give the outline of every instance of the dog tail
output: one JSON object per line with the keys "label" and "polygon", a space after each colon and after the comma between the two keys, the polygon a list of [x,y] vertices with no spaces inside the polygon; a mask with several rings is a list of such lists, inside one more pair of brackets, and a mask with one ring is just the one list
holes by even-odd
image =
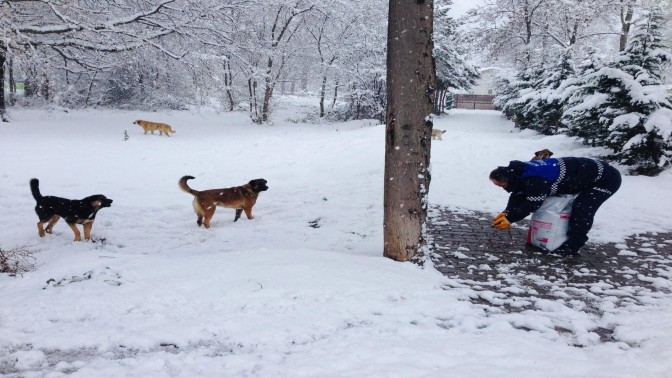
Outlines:
{"label": "dog tail", "polygon": [[195,177],[187,175],[188,176],[184,176],[179,180],[179,184],[180,189],[195,196],[199,194],[199,192],[190,188],[187,183],[187,180],[192,179],[196,178]]}
{"label": "dog tail", "polygon": [[39,180],[35,178],[34,178],[30,180],[30,186],[32,194],[35,200],[39,200],[43,198],[43,197],[40,192],[39,187]]}

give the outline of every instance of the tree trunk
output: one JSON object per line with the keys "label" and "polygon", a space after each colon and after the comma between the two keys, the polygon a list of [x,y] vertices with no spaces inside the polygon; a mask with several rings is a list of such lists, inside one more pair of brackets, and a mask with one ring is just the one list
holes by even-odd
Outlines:
{"label": "tree trunk", "polygon": [[326,89],[327,79],[326,70],[323,74],[321,87],[320,92],[320,99],[319,103],[320,109],[320,118],[324,117],[325,115],[325,105]]}
{"label": "tree trunk", "polygon": [[225,82],[225,90],[227,98],[229,102],[229,110],[231,113],[234,109],[234,102],[232,90],[233,86],[233,75],[231,70],[230,59],[226,59],[224,76]]}
{"label": "tree trunk", "polygon": [[8,62],[8,70],[9,92],[9,97],[8,102],[10,106],[14,106],[16,102],[17,90],[17,86],[14,74],[13,63],[13,59],[11,56],[7,58]]}
{"label": "tree trunk", "polygon": [[248,81],[248,86],[250,102],[249,108],[250,112],[250,116],[253,122],[257,123],[261,123],[261,119],[258,112],[257,93],[257,83],[256,79],[250,78]]}
{"label": "tree trunk", "polygon": [[622,28],[619,43],[619,51],[624,51],[627,45],[630,28],[632,24],[633,13],[633,9],[632,2],[624,6],[626,7],[621,9],[621,24]]}
{"label": "tree trunk", "polygon": [[431,140],[431,122],[425,119],[433,109],[435,78],[432,35],[433,29],[433,0],[390,0],[389,11],[387,54],[387,97],[384,199],[384,256],[400,261],[405,261],[413,257],[426,243],[424,232],[427,210],[427,196],[431,177],[428,169],[430,160]]}
{"label": "tree trunk", "polygon": [[438,116],[442,115],[445,110],[445,101],[447,93],[447,90],[443,89],[441,90],[435,90],[435,100],[433,114]]}
{"label": "tree trunk", "polygon": [[7,111],[6,107],[5,92],[4,84],[5,80],[5,63],[7,55],[5,50],[4,45],[0,44],[0,121],[4,122],[8,122],[6,115]]}
{"label": "tree trunk", "polygon": [[338,94],[338,90],[339,82],[337,78],[335,81],[334,88],[334,92],[332,101],[331,108],[334,109],[336,101],[337,101]]}
{"label": "tree trunk", "polygon": [[261,122],[267,122],[270,111],[270,102],[272,97],[273,91],[273,84],[271,81],[271,77],[273,70],[273,59],[269,57],[267,67],[266,76],[264,81],[265,85],[264,95],[262,107]]}

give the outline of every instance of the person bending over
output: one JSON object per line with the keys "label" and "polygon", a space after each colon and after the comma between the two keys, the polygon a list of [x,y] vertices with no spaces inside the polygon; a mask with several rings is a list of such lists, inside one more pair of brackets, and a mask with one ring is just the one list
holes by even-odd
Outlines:
{"label": "person bending over", "polygon": [[548,196],[568,194],[578,194],[572,206],[566,241],[557,249],[551,252],[563,255],[577,255],[588,239],[587,235],[592,226],[594,217],[599,207],[618,190],[621,184],[621,176],[618,170],[602,161],[588,158],[567,157],[565,158],[550,158],[525,162],[512,160],[507,167],[500,166],[493,170],[489,177],[493,184],[502,188],[511,194],[506,209],[494,218],[493,227],[498,230],[508,229],[512,223],[519,221],[537,210]]}

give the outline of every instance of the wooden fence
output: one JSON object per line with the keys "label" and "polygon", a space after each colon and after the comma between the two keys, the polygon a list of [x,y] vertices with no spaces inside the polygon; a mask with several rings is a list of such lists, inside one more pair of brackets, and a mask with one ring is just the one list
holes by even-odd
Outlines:
{"label": "wooden fence", "polygon": [[455,96],[454,103],[453,107],[461,109],[473,109],[490,110],[494,110],[495,108],[492,102],[495,96],[489,95],[469,95],[459,94]]}

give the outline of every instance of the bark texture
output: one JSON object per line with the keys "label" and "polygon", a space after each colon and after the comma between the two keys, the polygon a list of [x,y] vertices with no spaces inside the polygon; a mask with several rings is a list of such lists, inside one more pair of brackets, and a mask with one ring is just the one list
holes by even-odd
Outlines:
{"label": "bark texture", "polygon": [[433,109],[435,81],[435,69],[433,55],[433,1],[389,0],[389,15],[387,53],[387,98],[384,199],[384,256],[400,261],[406,261],[415,255],[426,243],[424,236],[427,211],[427,195],[431,178],[428,169],[430,159],[432,123],[426,119]]}

